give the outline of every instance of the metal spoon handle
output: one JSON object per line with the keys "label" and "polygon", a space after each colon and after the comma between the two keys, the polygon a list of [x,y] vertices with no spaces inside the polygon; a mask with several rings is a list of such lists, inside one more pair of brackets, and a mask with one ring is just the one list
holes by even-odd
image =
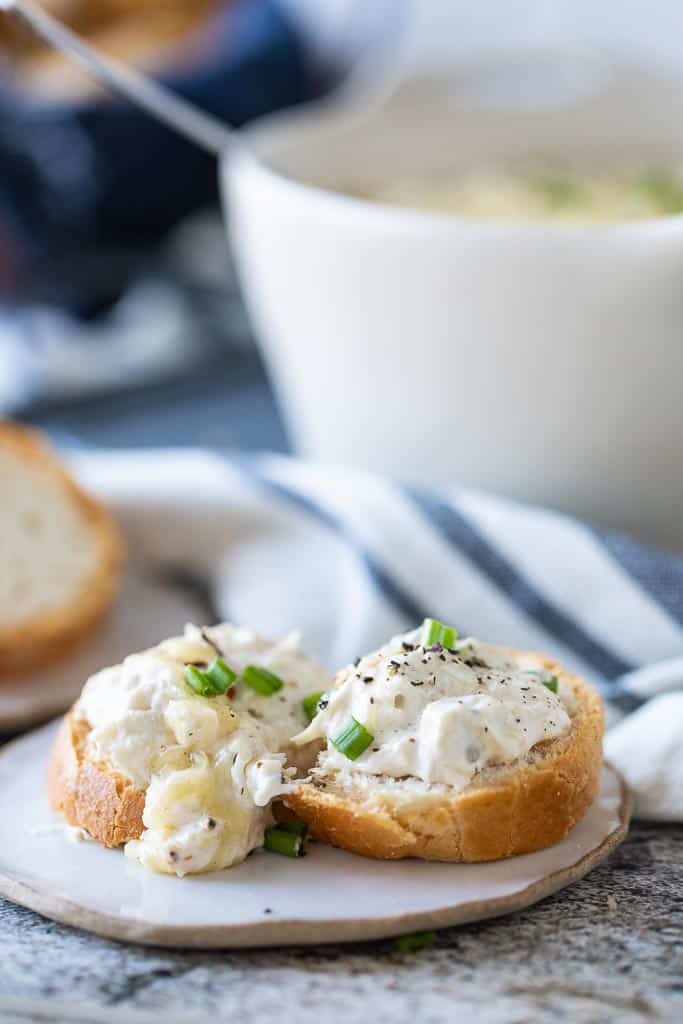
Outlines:
{"label": "metal spoon handle", "polygon": [[124,64],[103,55],[29,0],[0,0],[0,9],[19,20],[44,42],[65,54],[80,65],[96,80],[114,92],[130,101],[209,152],[219,155],[234,143],[234,135],[222,122],[191,104],[151,79]]}

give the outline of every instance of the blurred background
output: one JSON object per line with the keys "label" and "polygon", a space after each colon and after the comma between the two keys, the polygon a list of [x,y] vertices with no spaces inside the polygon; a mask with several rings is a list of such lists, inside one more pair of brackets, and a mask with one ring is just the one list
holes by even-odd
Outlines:
{"label": "blurred background", "polygon": [[[100,92],[92,82],[0,14],[0,413],[38,424],[73,440],[119,446],[191,443],[287,451],[288,441],[250,331],[232,270],[218,204],[215,161],[142,114]],[[105,51],[150,72],[182,94],[236,127],[277,109],[308,102],[336,87],[362,65],[364,72],[385,68],[400,0],[43,0],[43,5]],[[680,64],[683,8],[671,0],[616,2],[513,0],[424,0],[411,4],[411,38],[407,41],[419,62],[447,62],[541,46],[575,46],[643,56],[662,66]]]}
{"label": "blurred background", "polygon": [[[120,445],[196,442],[283,447],[285,440],[254,351],[229,263],[224,229],[219,216],[215,160],[132,108],[103,94],[87,77],[7,18],[0,17],[0,411],[85,440]],[[271,0],[49,0],[43,5],[101,49],[154,74],[182,94],[236,127],[264,113],[311,99],[329,87],[338,69],[321,65],[290,10]]]}

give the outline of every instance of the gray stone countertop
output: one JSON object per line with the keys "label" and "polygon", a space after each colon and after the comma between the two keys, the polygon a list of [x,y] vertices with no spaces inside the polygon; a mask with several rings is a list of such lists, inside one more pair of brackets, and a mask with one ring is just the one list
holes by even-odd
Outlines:
{"label": "gray stone countertop", "polygon": [[526,1024],[537,1021],[604,1022],[683,1021],[683,827],[634,824],[629,838],[606,863],[577,884],[516,915],[440,932],[433,947],[411,955],[400,954],[392,941],[344,946],[199,953],[117,944],[51,922],[0,900],[0,1022],[131,1022],[265,1024],[315,1024],[334,1020],[349,1024],[422,1024],[481,1021],[492,1024]]}

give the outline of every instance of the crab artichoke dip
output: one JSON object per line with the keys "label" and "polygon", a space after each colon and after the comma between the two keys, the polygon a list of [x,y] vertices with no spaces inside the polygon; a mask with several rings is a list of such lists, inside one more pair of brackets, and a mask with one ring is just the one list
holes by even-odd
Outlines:
{"label": "crab artichoke dip", "polygon": [[[224,868],[238,863],[264,842],[264,831],[272,822],[270,804],[289,789],[295,769],[287,766],[285,751],[293,734],[300,731],[307,721],[307,697],[316,702],[329,683],[325,672],[300,652],[296,635],[274,644],[248,628],[224,624],[210,628],[186,627],[184,635],[164,641],[152,649],[127,657],[121,665],[103,670],[88,681],[70,716],[85,733],[81,762],[107,780],[115,777],[120,783],[120,828],[128,827],[125,854],[152,870],[180,875]],[[141,824],[134,824],[137,807],[142,807]]]}

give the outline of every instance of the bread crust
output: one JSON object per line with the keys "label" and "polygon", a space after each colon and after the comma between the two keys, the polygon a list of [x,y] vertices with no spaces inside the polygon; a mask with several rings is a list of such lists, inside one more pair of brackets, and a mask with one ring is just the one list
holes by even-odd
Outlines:
{"label": "bread crust", "polygon": [[471,783],[464,791],[450,795],[444,786],[431,787],[419,794],[401,791],[401,783],[366,785],[361,793],[333,778],[304,783],[284,799],[287,806],[309,825],[311,834],[317,839],[367,857],[382,859],[416,858],[452,862],[475,862],[501,859],[542,849],[561,841],[585,813],[597,794],[602,760],[603,711],[599,695],[579,677],[567,675],[557,663],[540,655],[523,654],[528,664],[530,656],[540,668],[550,670],[573,688],[575,702],[569,734],[536,746],[530,759],[519,765],[495,769],[484,781]]}
{"label": "bread crust", "polygon": [[62,467],[39,434],[6,421],[0,421],[0,448],[31,464],[35,469],[50,476],[76,506],[85,523],[93,532],[98,555],[95,565],[73,597],[63,604],[30,617],[0,624],[0,678],[21,673],[52,662],[67,654],[97,626],[107,611],[119,587],[124,551],[122,536],[113,518],[103,505],[82,490]]}
{"label": "bread crust", "polygon": [[68,824],[84,828],[92,838],[108,847],[117,847],[132,839],[139,838],[144,828],[142,817],[146,794],[121,773],[90,761],[85,757],[85,744],[90,730],[87,723],[76,718],[72,709],[63,719],[50,756],[47,771],[47,793],[51,808],[62,814]]}

